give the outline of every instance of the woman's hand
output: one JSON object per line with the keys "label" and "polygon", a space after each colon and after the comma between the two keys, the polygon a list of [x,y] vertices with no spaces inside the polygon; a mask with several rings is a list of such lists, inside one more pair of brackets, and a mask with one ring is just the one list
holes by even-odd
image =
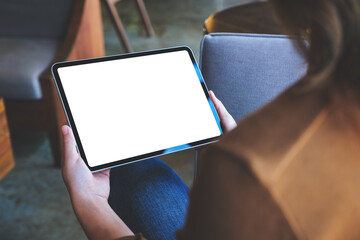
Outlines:
{"label": "woman's hand", "polygon": [[213,92],[210,89],[209,94],[215,106],[217,112],[220,118],[220,119],[224,133],[229,132],[237,126],[236,122],[233,118],[228,112],[220,100],[218,99],[217,98]]}
{"label": "woman's hand", "polygon": [[111,208],[108,203],[109,191],[110,193],[109,177],[110,171],[106,170],[92,174],[77,152],[74,137],[71,129],[67,126],[63,126],[62,130],[64,138],[64,158],[61,163],[62,167],[62,173],[64,181],[70,194],[71,201],[76,215],[86,234],[89,239],[115,239],[126,236],[133,235],[131,231],[125,224],[116,214]]}
{"label": "woman's hand", "polygon": [[99,198],[107,201],[110,192],[109,177],[110,171],[106,170],[96,173],[92,173],[88,168],[77,152],[74,138],[71,129],[67,126],[63,126],[62,129],[64,137],[64,150],[65,148],[64,158],[62,162],[62,172],[63,178],[71,197],[80,198],[78,197],[87,198],[91,197],[95,198]]}

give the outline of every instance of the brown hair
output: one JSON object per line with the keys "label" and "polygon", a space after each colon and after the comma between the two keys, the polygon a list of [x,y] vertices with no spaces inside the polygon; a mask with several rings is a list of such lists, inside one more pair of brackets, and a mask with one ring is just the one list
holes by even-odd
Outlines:
{"label": "brown hair", "polygon": [[297,47],[306,58],[308,65],[308,71],[304,79],[312,89],[318,86],[335,86],[360,87],[360,51],[359,47],[360,41],[360,0],[268,0],[278,19],[285,29],[288,34],[305,38],[307,43],[301,40],[297,41]]}

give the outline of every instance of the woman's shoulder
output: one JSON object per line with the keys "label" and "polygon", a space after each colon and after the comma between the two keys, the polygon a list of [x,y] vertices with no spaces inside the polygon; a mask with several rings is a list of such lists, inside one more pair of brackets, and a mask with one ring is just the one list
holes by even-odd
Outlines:
{"label": "woman's shoulder", "polygon": [[280,95],[275,99],[258,110],[254,112],[238,122],[238,127],[228,134],[224,135],[219,144],[227,148],[227,145],[232,146],[235,144],[239,143],[258,148],[266,148],[274,144],[279,145],[283,145],[296,138],[312,121],[316,116],[327,104],[328,100],[324,95],[315,92],[309,93],[299,93],[290,89]]}
{"label": "woman's shoulder", "polygon": [[[325,234],[329,231],[327,222],[336,222],[343,226],[351,226],[355,218],[360,220],[360,214],[355,213],[352,209],[359,209],[358,195],[356,191],[349,191],[349,189],[356,189],[360,182],[358,171],[360,164],[359,160],[360,154],[359,147],[360,143],[359,130],[360,115],[353,112],[360,112],[358,106],[350,111],[344,112],[344,102],[336,106],[320,94],[307,94],[297,95],[290,91],[284,93],[275,100],[249,116],[239,123],[238,127],[231,132],[223,136],[221,140],[207,148],[202,154],[199,165],[199,179],[203,179],[205,185],[212,181],[220,186],[216,189],[222,189],[229,191],[223,194],[228,199],[232,199],[235,192],[253,192],[255,188],[243,190],[250,183],[255,183],[254,187],[263,187],[262,192],[268,192],[275,204],[281,211],[297,236],[318,236],[319,231]],[[344,227],[338,231],[351,237],[354,232]],[[334,206],[342,206],[342,210],[337,212],[329,211]],[[233,179],[247,175],[249,182],[242,179],[237,181]],[[314,233],[314,225],[318,226]],[[250,199],[255,202],[256,197]]]}
{"label": "woman's shoulder", "polygon": [[322,110],[327,105],[327,99],[321,94],[315,92],[303,94],[298,93],[290,88],[271,102],[255,112],[246,117],[238,123],[238,127],[229,133],[225,134],[213,147],[232,154],[243,161],[247,162],[251,165],[260,163],[270,167],[275,164],[288,150]]}

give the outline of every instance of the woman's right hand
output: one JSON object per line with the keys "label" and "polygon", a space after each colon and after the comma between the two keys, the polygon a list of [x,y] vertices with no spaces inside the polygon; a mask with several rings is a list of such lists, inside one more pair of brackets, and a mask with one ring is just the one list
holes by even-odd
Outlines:
{"label": "woman's right hand", "polygon": [[217,99],[217,98],[213,92],[210,89],[209,94],[215,106],[217,112],[219,116],[223,130],[225,133],[229,132],[237,126],[237,124],[236,122],[226,109],[225,107],[219,99]]}

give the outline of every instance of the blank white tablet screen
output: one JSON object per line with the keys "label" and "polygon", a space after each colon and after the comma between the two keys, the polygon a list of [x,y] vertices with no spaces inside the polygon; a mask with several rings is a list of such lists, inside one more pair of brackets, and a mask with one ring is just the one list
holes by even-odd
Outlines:
{"label": "blank white tablet screen", "polygon": [[92,167],[193,142],[219,136],[221,133],[191,60],[187,51],[179,51],[100,62],[58,68],[58,72],[88,163]]}

